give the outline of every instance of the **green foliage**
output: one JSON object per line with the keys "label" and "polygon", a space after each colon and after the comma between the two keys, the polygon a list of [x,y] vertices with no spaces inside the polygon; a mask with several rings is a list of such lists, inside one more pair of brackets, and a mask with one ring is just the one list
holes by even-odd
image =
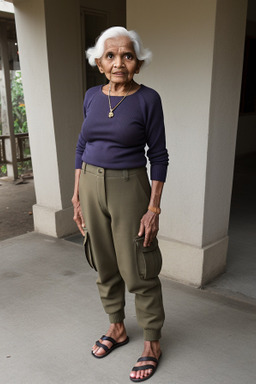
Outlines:
{"label": "green foliage", "polygon": [[15,71],[15,77],[12,79],[11,84],[11,89],[12,105],[13,109],[14,129],[14,133],[25,133],[28,131],[27,126],[27,122],[26,111],[24,101],[23,88],[21,75],[21,71]]}
{"label": "green foliage", "polygon": [[19,176],[27,172],[31,172],[32,170],[32,164],[31,160],[25,160],[27,161],[19,162],[18,163],[18,174]]}
{"label": "green foliage", "polygon": [[4,165],[0,165],[0,177],[7,176],[7,167],[4,163]]}
{"label": "green foliage", "polygon": [[[12,108],[14,124],[14,134],[21,133],[28,133],[26,112],[24,101],[23,87],[22,82],[21,71],[11,71],[11,88]],[[18,165],[18,176],[28,171],[32,171],[32,165],[31,160],[27,160],[22,162],[18,162],[17,167]],[[0,166],[0,177],[7,176],[7,167],[5,163]],[[23,149],[24,155],[30,156],[30,150],[29,145]],[[0,120],[0,136],[2,133],[2,123]]]}
{"label": "green foliage", "polygon": [[[32,164],[31,160],[25,160],[27,161],[19,162],[17,164],[18,172],[18,176],[20,176],[25,173],[30,172],[32,172]],[[6,164],[2,164],[4,165],[0,165],[0,177],[8,176],[7,175],[7,168]]]}

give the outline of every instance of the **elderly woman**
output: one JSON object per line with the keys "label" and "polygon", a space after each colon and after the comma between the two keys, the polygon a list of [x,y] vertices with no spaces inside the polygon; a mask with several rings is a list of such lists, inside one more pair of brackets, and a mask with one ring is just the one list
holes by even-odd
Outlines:
{"label": "elderly woman", "polygon": [[[76,154],[75,186],[72,200],[74,208],[74,219],[85,238],[85,248],[89,264],[98,272],[97,284],[104,309],[109,316],[110,326],[106,334],[99,339],[92,348],[92,355],[96,358],[103,358],[117,348],[125,345],[129,341],[124,324],[125,286],[135,295],[137,321],[144,331],[144,351],[131,371],[130,379],[136,383],[148,379],[155,373],[161,353],[159,341],[164,320],[161,286],[158,276],[161,268],[161,256],[156,237],[159,227],[160,201],[168,164],[168,155],[165,142],[165,133],[161,101],[157,91],[134,82],[134,75],[139,73],[142,66],[151,60],[151,52],[143,48],[140,38],[134,31],[128,31],[122,27],[112,27],[102,33],[95,46],[87,50],[87,58],[92,66],[97,65],[100,72],[105,74],[109,84],[91,88],[86,93],[84,101],[84,120],[77,145]],[[150,164],[151,187],[147,177],[145,149],[148,145],[147,154]]]}

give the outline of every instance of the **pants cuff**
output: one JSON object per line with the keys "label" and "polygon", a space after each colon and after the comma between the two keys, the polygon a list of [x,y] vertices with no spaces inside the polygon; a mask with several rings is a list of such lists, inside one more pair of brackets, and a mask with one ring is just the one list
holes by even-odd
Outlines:
{"label": "pants cuff", "polygon": [[125,315],[124,310],[119,310],[121,311],[111,314],[109,314],[109,319],[110,323],[118,323],[123,322],[124,318],[125,320]]}
{"label": "pants cuff", "polygon": [[155,341],[160,339],[161,337],[161,330],[144,329],[144,340],[147,341]]}

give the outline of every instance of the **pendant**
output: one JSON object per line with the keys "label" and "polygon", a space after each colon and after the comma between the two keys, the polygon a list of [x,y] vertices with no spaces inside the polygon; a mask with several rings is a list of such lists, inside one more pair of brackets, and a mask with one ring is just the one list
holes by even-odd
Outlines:
{"label": "pendant", "polygon": [[109,118],[111,118],[115,115],[114,114],[111,110],[108,115]]}

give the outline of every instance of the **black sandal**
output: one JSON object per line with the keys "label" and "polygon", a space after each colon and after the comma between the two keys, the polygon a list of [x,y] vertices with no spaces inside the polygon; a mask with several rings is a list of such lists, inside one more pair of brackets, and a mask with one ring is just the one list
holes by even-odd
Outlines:
{"label": "black sandal", "polygon": [[156,370],[158,366],[161,356],[160,354],[159,359],[157,359],[154,357],[142,357],[137,360],[137,362],[148,361],[152,361],[156,363],[156,365],[155,366],[151,364],[145,365],[143,366],[133,367],[132,371],[139,371],[143,370],[152,369],[152,372],[147,376],[143,378],[138,378],[138,379],[129,377],[131,378],[129,379],[134,382],[141,382],[146,380],[152,377],[156,371]]}
{"label": "black sandal", "polygon": [[112,346],[110,348],[103,344],[98,340],[97,340],[95,344],[99,347],[104,349],[106,353],[104,355],[98,356],[92,351],[91,350],[92,355],[96,358],[103,358],[109,354],[115,349],[122,346],[127,344],[129,342],[129,338],[127,335],[127,338],[122,342],[115,342],[117,341],[112,338],[104,335],[101,338],[101,340],[106,340],[111,342],[112,344]]}

